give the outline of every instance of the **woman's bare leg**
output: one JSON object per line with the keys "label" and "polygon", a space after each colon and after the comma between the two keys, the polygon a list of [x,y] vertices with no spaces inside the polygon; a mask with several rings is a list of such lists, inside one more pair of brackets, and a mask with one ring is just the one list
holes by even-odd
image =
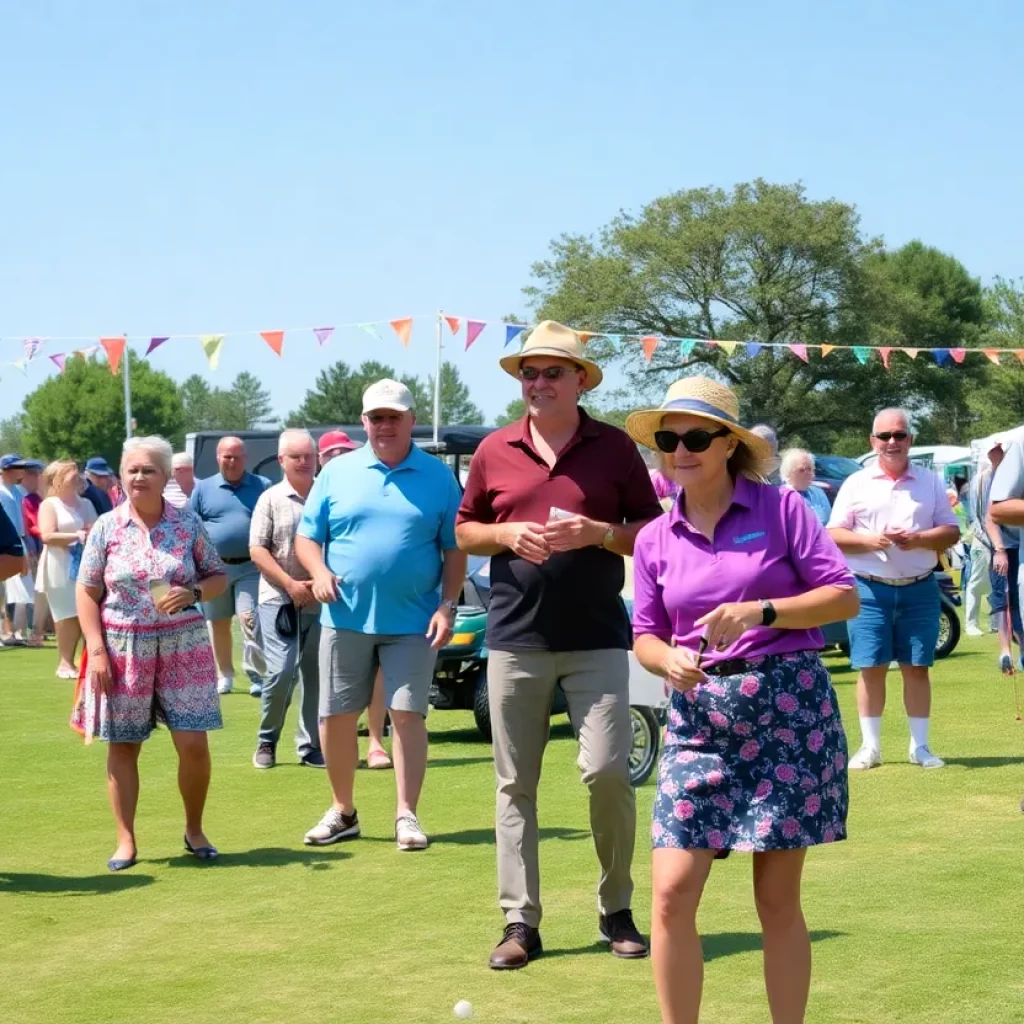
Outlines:
{"label": "woman's bare leg", "polygon": [[203,816],[211,775],[211,762],[207,734],[203,732],[172,730],[171,734],[179,758],[178,771],[178,782],[185,813],[185,835],[192,847],[211,846],[203,829]]}
{"label": "woman's bare leg", "polygon": [[107,789],[117,828],[117,847],[111,859],[129,860],[136,856],[137,850],[134,832],[135,818],[140,787],[139,782],[138,761],[142,745],[138,743],[109,743],[107,753]]}

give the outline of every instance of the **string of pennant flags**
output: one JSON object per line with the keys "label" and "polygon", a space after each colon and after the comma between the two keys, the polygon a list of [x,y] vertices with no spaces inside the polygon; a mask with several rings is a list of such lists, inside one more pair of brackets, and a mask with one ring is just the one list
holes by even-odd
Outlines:
{"label": "string of pennant flags", "polygon": [[[876,352],[887,370],[893,353],[900,353],[913,360],[920,354],[930,355],[938,366],[961,365],[969,352],[981,352],[992,364],[1000,365],[1002,356],[1012,354],[1024,365],[1024,348],[934,348],[895,346],[813,344],[798,342],[774,342],[697,338],[681,338],[652,334],[613,333],[581,330],[579,334],[585,344],[594,339],[603,339],[614,344],[638,342],[642,347],[645,359],[650,362],[659,348],[666,345],[677,346],[681,362],[688,360],[698,347],[719,349],[731,358],[738,352],[747,358],[754,358],[764,350],[785,350],[807,364],[815,351],[823,358],[836,351],[849,351],[862,364],[867,364]],[[325,347],[340,330],[358,329],[383,344],[382,330],[390,329],[407,349],[411,344],[414,321],[430,318],[439,324],[443,322],[454,337],[464,330],[465,350],[469,349],[491,325],[502,328],[506,347],[534,325],[458,317],[440,313],[328,326],[252,331],[151,336],[144,354],[145,358],[168,342],[197,339],[212,371],[217,371],[223,346],[229,337],[260,337],[279,357],[283,355],[285,336],[312,335],[320,348]],[[44,354],[62,372],[70,358],[87,358],[102,350],[106,355],[111,372],[116,374],[127,346],[127,336],[106,337],[33,337],[5,340],[21,342],[23,355],[19,360],[0,362],[0,366],[11,366],[27,374],[29,365]],[[58,352],[42,352],[50,344],[82,341],[95,343]]]}

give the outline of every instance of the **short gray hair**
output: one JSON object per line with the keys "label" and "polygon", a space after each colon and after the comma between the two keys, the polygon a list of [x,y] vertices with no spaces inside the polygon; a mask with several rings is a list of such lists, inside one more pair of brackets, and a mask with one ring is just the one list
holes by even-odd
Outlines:
{"label": "short gray hair", "polygon": [[899,407],[888,407],[880,410],[876,413],[872,422],[872,432],[873,434],[875,425],[883,416],[890,415],[898,415],[903,421],[909,433],[913,432],[910,415],[908,411]]}
{"label": "short gray hair", "polygon": [[810,462],[811,469],[813,474],[815,467],[815,460],[813,455],[804,449],[798,448],[789,448],[783,452],[781,456],[780,475],[783,480],[788,482],[790,475],[796,467],[798,463],[806,459]]}
{"label": "short gray hair", "polygon": [[134,437],[125,441],[122,452],[122,466],[126,457],[135,452],[144,452],[149,455],[155,464],[159,466],[167,477],[172,476],[173,449],[170,443],[162,437],[155,435],[150,436]]}
{"label": "short gray hair", "polygon": [[278,455],[282,455],[288,442],[302,439],[308,441],[315,453],[316,449],[316,443],[308,430],[300,428],[290,428],[283,431],[279,437],[278,450]]}
{"label": "short gray hair", "polygon": [[194,465],[192,456],[184,451],[179,453],[175,453],[172,458],[172,469],[187,467],[191,468]]}
{"label": "short gray hair", "polygon": [[778,441],[776,433],[773,428],[765,424],[756,424],[750,428],[750,432],[756,436],[761,438],[768,442],[771,447],[773,455],[777,454],[778,448]]}

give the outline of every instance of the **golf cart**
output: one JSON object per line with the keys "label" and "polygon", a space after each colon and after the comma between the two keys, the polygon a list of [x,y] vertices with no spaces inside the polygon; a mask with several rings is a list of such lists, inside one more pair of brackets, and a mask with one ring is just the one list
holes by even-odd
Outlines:
{"label": "golf cart", "polygon": [[[462,601],[455,621],[452,640],[439,654],[430,697],[432,707],[438,710],[472,710],[477,725],[484,739],[492,739],[487,686],[487,650],[485,642],[486,617],[490,598],[490,559],[471,555]],[[630,715],[633,741],[629,757],[630,780],[634,786],[644,785],[657,764],[668,701],[663,680],[644,669],[630,650],[629,655],[629,683]],[[551,708],[551,715],[569,713],[565,693],[557,686]]]}

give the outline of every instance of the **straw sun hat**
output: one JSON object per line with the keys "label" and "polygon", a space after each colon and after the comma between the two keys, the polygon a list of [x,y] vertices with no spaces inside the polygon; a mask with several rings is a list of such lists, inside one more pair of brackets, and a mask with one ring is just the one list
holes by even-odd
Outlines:
{"label": "straw sun hat", "polygon": [[758,462],[767,462],[773,458],[772,448],[767,441],[742,427],[739,422],[739,404],[736,396],[730,388],[704,377],[687,377],[672,383],[660,407],[633,412],[626,420],[626,431],[635,442],[657,451],[653,433],[660,430],[665,416],[674,413],[690,414],[724,426],[745,445]]}
{"label": "straw sun hat", "polygon": [[584,344],[578,333],[570,328],[551,320],[540,322],[531,332],[519,352],[499,360],[499,365],[509,374],[518,378],[521,360],[534,356],[548,356],[573,361],[586,371],[586,378],[583,387],[585,391],[593,390],[602,382],[603,375],[599,365],[584,356]]}

